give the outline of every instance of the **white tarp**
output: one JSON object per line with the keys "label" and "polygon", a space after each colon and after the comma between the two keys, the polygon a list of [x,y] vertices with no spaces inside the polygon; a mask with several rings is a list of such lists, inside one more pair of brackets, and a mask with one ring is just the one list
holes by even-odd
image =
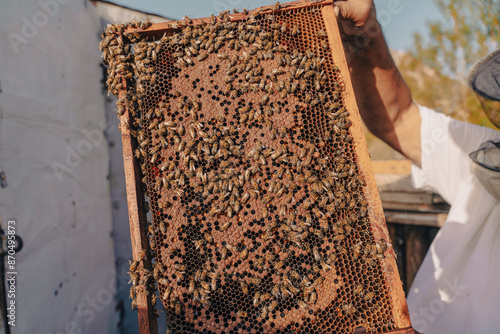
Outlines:
{"label": "white tarp", "polygon": [[17,231],[24,241],[24,248],[16,256],[16,326],[12,328],[12,333],[117,333],[118,314],[114,297],[116,288],[115,257],[113,245],[110,189],[108,180],[109,156],[107,141],[103,135],[106,126],[105,99],[102,93],[99,43],[100,21],[94,5],[84,0],[0,0],[0,171],[5,172],[7,187],[0,189],[0,213],[4,223],[9,219],[15,219]]}

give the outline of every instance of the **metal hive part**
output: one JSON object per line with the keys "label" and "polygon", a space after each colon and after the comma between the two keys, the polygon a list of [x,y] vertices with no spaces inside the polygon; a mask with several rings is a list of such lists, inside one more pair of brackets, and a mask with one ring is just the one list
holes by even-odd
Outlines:
{"label": "metal hive part", "polygon": [[[140,303],[151,302],[151,286],[156,284],[159,298],[168,311],[167,324],[171,333],[285,333],[351,333],[412,332],[402,291],[369,162],[333,12],[331,1],[311,3],[305,1],[268,7],[232,16],[226,13],[203,20],[185,20],[169,25],[133,25],[127,29],[109,27],[102,44],[110,76],[108,82],[111,93],[121,96],[118,104],[125,141],[132,134],[135,159],[141,166],[153,222],[149,227],[143,226],[141,245],[135,246],[131,273],[133,284],[131,295]],[[148,267],[149,254],[154,258],[154,267]],[[150,237],[150,251],[144,241],[147,233]],[[133,196],[141,193],[136,187]]]}

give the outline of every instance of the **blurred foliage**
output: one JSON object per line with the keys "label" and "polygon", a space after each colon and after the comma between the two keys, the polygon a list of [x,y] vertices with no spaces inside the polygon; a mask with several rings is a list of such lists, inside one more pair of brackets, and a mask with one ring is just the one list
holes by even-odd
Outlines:
{"label": "blurred foliage", "polygon": [[418,33],[414,35],[414,46],[410,55],[403,55],[396,60],[401,71],[412,91],[415,101],[462,120],[477,124],[493,127],[482,111],[479,101],[475,95],[467,86],[467,74],[472,65],[488,53],[499,47],[500,43],[500,0],[434,0],[440,10],[445,22],[428,22],[428,37],[424,38]]}

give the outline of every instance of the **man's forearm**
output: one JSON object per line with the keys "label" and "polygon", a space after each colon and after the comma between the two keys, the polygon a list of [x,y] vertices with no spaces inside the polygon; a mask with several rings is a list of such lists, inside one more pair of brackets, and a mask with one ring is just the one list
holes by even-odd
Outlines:
{"label": "man's forearm", "polygon": [[412,159],[415,163],[420,164],[420,117],[416,106],[412,101],[411,93],[395,64],[390,54],[380,27],[379,23],[372,23],[371,29],[367,29],[363,36],[350,36],[351,40],[348,44],[354,48],[346,48],[351,77],[360,113],[369,130],[392,147]]}

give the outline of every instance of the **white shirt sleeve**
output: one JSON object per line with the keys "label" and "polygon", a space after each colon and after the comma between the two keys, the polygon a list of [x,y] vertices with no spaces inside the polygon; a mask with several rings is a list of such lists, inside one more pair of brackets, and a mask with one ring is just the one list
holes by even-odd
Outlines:
{"label": "white shirt sleeve", "polygon": [[419,106],[422,121],[421,128],[422,168],[412,165],[412,180],[415,187],[434,191],[440,194],[449,204],[453,204],[457,194],[463,184],[469,182],[473,176],[470,170],[471,161],[469,154],[479,148],[481,144],[489,140],[500,141],[500,132],[490,129],[456,120],[425,107]]}

